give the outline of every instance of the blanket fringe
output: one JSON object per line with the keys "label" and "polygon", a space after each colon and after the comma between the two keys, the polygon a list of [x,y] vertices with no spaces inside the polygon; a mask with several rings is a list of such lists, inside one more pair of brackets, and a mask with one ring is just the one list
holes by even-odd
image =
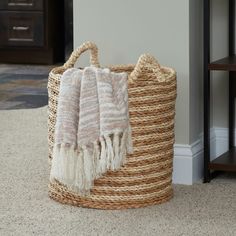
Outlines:
{"label": "blanket fringe", "polygon": [[113,137],[113,146],[114,154],[114,158],[111,169],[114,170],[116,170],[120,167],[116,164],[120,161],[118,161],[120,158],[119,152],[120,146],[120,134],[117,132],[116,132]]}
{"label": "blanket fringe", "polygon": [[113,134],[100,137],[99,141],[95,141],[91,146],[87,146],[77,147],[74,145],[69,146],[64,144],[54,146],[53,154],[52,165],[50,176],[51,182],[55,179],[68,187],[72,191],[79,193],[81,195],[89,195],[94,183],[94,180],[100,177],[109,170],[113,171],[118,170],[121,166],[125,164],[126,160],[126,156],[127,152],[130,153],[132,145],[131,144],[131,135],[128,129],[123,132],[116,132]]}
{"label": "blanket fringe", "polygon": [[106,163],[107,159],[106,154],[106,148],[105,141],[103,137],[100,138],[101,149],[101,153],[99,161],[99,165],[98,174],[99,175],[106,172]]}

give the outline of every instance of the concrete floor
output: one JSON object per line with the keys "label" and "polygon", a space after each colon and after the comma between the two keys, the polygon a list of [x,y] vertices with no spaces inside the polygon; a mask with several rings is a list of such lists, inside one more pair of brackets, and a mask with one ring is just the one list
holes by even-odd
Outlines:
{"label": "concrete floor", "polygon": [[0,67],[0,110],[20,109],[35,108],[44,106],[48,104],[47,85],[48,75],[50,71],[54,66],[42,66],[22,65],[6,64],[2,64]]}

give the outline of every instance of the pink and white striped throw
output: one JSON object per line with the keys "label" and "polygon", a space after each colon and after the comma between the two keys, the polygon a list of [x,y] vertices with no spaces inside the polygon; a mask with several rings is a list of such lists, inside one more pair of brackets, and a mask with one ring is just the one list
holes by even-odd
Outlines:
{"label": "pink and white striped throw", "polygon": [[132,153],[131,127],[129,121],[128,100],[127,73],[115,73],[107,69],[96,68],[92,66],[82,70],[74,68],[69,69],[62,75],[59,94],[55,132],[55,142],[50,177],[51,181],[56,180],[67,186],[71,190],[83,195],[90,193],[94,180],[98,178],[108,170],[118,170],[125,162],[127,153]]}

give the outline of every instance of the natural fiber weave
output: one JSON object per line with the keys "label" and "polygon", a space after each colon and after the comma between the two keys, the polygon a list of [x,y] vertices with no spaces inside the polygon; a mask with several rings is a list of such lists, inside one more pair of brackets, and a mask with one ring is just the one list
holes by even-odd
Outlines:
{"label": "natural fiber weave", "polygon": [[[49,196],[53,199],[62,203],[85,207],[104,209],[114,209],[137,208],[161,203],[167,201],[173,196],[172,183],[173,155],[174,133],[174,124],[176,93],[176,74],[173,69],[165,67],[160,67],[154,57],[145,54],[140,57],[136,65],[109,66],[111,70],[117,72],[127,72],[129,75],[129,105],[130,121],[132,128],[132,136],[134,151],[133,155],[128,155],[126,164],[119,171],[109,171],[100,178],[95,180],[94,187],[89,196],[82,197],[70,191],[64,186],[58,182],[49,184]],[[54,68],[49,74],[48,89],[49,96],[48,117],[48,131],[49,153],[49,160],[52,156],[52,150],[54,142],[54,131],[56,119],[57,102],[61,75],[67,69],[74,66],[76,61],[82,53],[89,49],[91,50],[91,56],[90,63],[99,67],[97,46],[88,41],[75,51],[72,54],[68,61],[61,67]]]}

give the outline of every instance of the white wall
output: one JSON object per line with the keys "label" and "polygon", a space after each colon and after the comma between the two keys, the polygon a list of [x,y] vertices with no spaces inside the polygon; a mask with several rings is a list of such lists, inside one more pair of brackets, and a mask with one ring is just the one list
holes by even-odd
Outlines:
{"label": "white wall", "polygon": [[[100,51],[100,60],[102,65],[111,64],[135,63],[140,55],[145,52],[149,52],[157,58],[161,64],[175,68],[177,72],[177,90],[178,94],[176,108],[176,123],[175,127],[176,143],[189,144],[190,140],[190,122],[189,73],[189,0],[149,0],[145,1],[129,0],[121,0],[117,1],[111,0],[101,0],[97,1],[91,0],[74,0],[74,46],[77,47],[83,42],[88,40],[96,42]],[[85,59],[80,64],[85,65]]]}

